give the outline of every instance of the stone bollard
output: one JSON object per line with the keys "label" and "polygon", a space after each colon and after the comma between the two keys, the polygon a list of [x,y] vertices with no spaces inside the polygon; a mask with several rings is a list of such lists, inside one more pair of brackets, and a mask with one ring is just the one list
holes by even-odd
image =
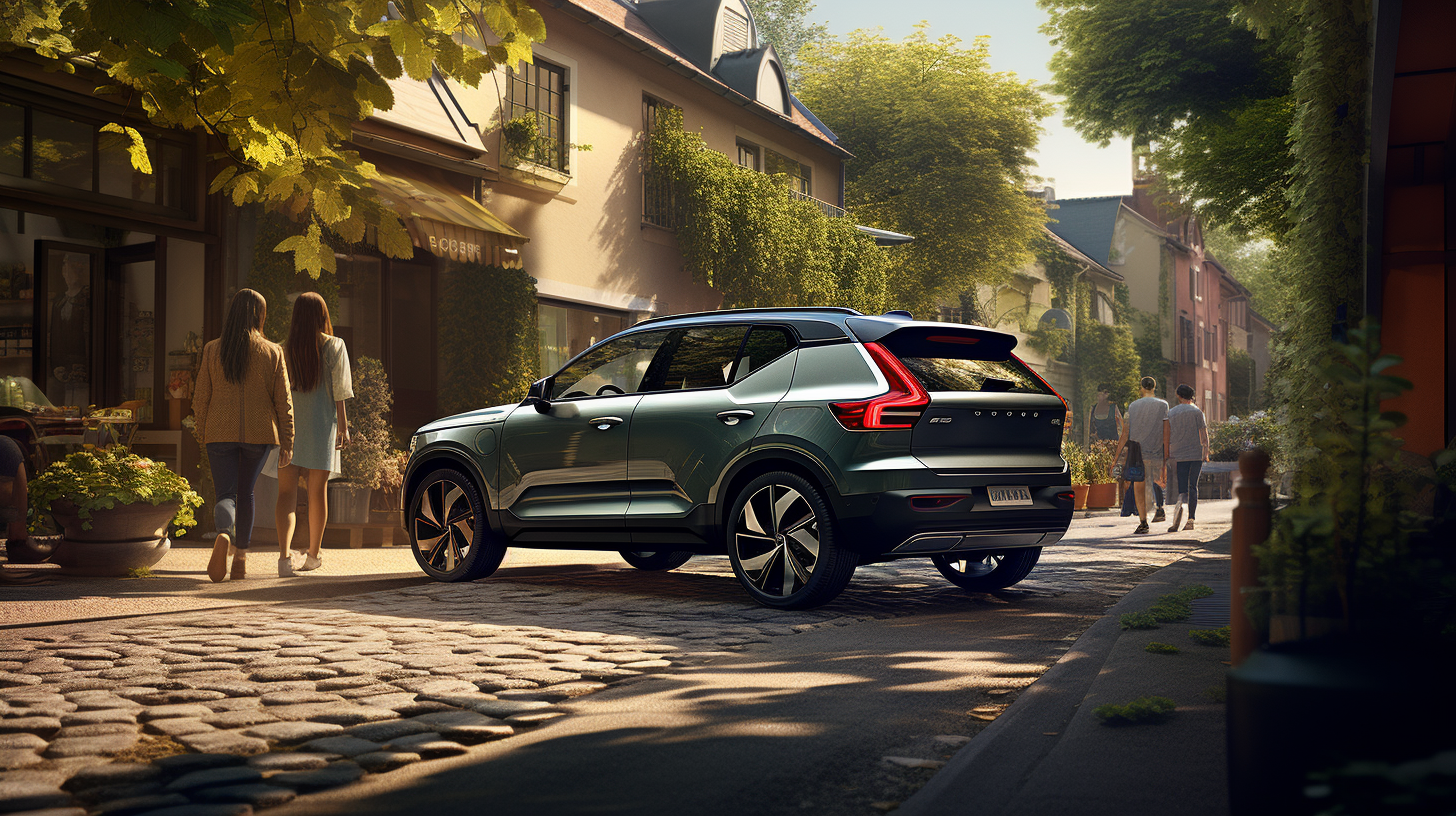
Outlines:
{"label": "stone bollard", "polygon": [[1258,587],[1258,564],[1252,549],[1267,540],[1271,527],[1270,489],[1265,479],[1270,457],[1258,448],[1241,453],[1239,460],[1239,478],[1234,488],[1237,503],[1233,511],[1232,530],[1230,621],[1231,627],[1231,664],[1237,668],[1257,647],[1260,639],[1244,607],[1244,589]]}

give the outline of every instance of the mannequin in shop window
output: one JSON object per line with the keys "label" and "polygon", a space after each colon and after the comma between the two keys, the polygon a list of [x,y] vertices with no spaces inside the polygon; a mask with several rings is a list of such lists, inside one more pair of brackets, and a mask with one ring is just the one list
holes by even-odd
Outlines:
{"label": "mannequin in shop window", "polygon": [[50,366],[53,378],[59,383],[61,391],[57,403],[64,405],[84,405],[89,401],[90,305],[90,261],[87,255],[79,253],[66,253],[61,264],[61,274],[64,290],[54,295],[52,299],[48,332],[50,336]]}

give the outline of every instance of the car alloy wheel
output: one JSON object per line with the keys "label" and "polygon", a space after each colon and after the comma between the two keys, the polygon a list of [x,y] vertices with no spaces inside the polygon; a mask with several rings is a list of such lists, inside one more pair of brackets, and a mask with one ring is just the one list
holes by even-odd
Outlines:
{"label": "car alloy wheel", "polygon": [[931,556],[932,562],[944,577],[957,586],[967,590],[986,591],[1008,587],[1024,579],[1038,561],[1041,551],[1039,547],[997,551],[937,554]]}
{"label": "car alloy wheel", "polygon": [[840,592],[852,576],[856,561],[855,554],[835,545],[833,518],[820,492],[804,478],[792,473],[773,473],[758,478],[744,489],[736,503],[728,535],[730,556],[736,576],[753,597],[762,604],[782,608],[807,608],[828,602]]}
{"label": "car alloy wheel", "polygon": [[485,577],[493,572],[504,556],[505,547],[493,537],[485,520],[479,493],[469,478],[456,470],[442,469],[430,473],[416,490],[410,504],[408,519],[411,544],[418,563],[430,576],[447,581],[465,581]]}

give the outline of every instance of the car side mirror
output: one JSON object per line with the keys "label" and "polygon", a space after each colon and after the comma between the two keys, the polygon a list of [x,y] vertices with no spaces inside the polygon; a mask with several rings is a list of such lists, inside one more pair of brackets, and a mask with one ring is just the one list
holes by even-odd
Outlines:
{"label": "car side mirror", "polygon": [[534,407],[537,412],[544,414],[550,412],[551,404],[548,398],[552,377],[547,377],[536,381],[529,387],[527,396],[522,404]]}

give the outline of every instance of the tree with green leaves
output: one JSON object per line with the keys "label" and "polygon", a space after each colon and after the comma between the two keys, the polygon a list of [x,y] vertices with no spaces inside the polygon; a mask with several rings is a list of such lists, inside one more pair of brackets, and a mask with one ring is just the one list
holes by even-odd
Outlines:
{"label": "tree with green leaves", "polygon": [[1151,155],[1157,172],[1209,222],[1237,234],[1276,238],[1289,228],[1288,192],[1294,167],[1287,140],[1296,110],[1290,88],[1294,69],[1293,35],[1286,17],[1268,0],[1252,12],[1237,0],[1180,0],[1174,3],[1143,0],[1037,0],[1050,17],[1043,30],[1058,48],[1050,63],[1054,76],[1053,90],[1064,97],[1067,121],[1085,137],[1106,144],[1113,136],[1127,137],[1140,147],[1156,146]]}
{"label": "tree with green leaves", "polygon": [[805,45],[830,39],[829,29],[825,23],[811,23],[806,20],[816,6],[808,0],[747,0],[759,34],[760,44],[772,44],[792,84],[797,80],[798,55]]}
{"label": "tree with green leaves", "polygon": [[0,5],[0,49],[27,49],[66,73],[99,70],[96,93],[118,96],[125,113],[102,129],[128,141],[134,168],[150,173],[150,162],[137,123],[207,133],[223,164],[209,189],[226,193],[238,205],[257,202],[307,225],[275,247],[293,253],[295,268],[316,275],[335,266],[328,235],[352,244],[370,240],[392,257],[409,257],[414,250],[400,218],[377,198],[369,183],[378,171],[345,145],[354,124],[394,105],[387,79],[428,79],[434,71],[472,87],[498,66],[531,59],[531,43],[546,37],[541,15],[520,0],[223,0],[12,0]]}
{"label": "tree with green leaves", "polygon": [[799,96],[841,138],[840,144],[855,155],[846,165],[846,202],[857,222],[915,236],[915,241],[889,253],[888,286],[893,308],[908,308],[923,314],[982,284],[997,285],[1029,260],[1046,218],[1039,201],[1025,193],[1033,181],[1030,154],[1041,131],[1039,121],[1052,110],[1031,82],[989,70],[989,38],[978,38],[967,48],[951,35],[931,41],[924,23],[901,42],[893,42],[878,31],[855,31],[846,38],[808,45],[801,56]]}

